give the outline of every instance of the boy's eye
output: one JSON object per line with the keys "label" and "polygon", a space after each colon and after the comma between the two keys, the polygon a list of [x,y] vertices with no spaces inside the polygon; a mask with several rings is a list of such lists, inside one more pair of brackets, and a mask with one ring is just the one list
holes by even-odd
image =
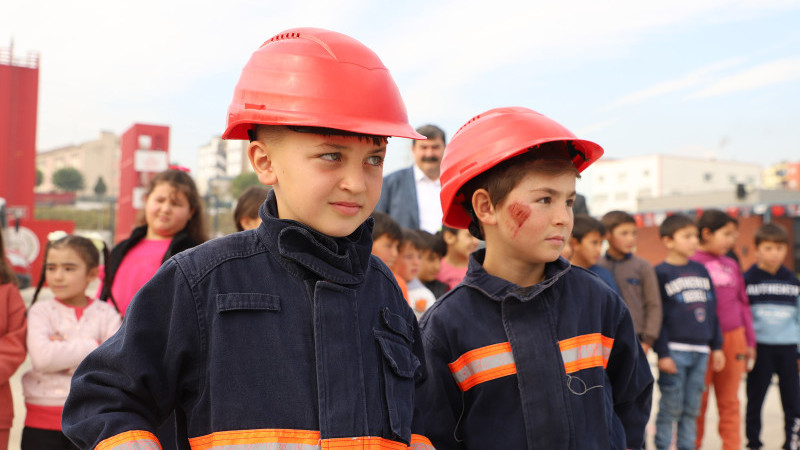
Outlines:
{"label": "boy's eye", "polygon": [[576,199],[568,199],[566,203],[568,207],[573,207],[575,200]]}
{"label": "boy's eye", "polygon": [[549,197],[544,197],[537,200],[538,203],[548,204],[551,203],[552,199],[552,198],[548,196]]}
{"label": "boy's eye", "polygon": [[366,164],[374,166],[382,166],[384,161],[383,157],[379,155],[370,155],[366,160]]}
{"label": "boy's eye", "polygon": [[339,153],[327,153],[319,156],[322,159],[330,161],[340,161],[341,159],[341,154]]}

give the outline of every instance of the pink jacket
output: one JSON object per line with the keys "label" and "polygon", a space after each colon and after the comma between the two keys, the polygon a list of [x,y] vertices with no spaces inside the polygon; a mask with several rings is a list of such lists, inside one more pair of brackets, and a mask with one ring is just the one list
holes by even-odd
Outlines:
{"label": "pink jacket", "polygon": [[726,256],[718,256],[702,251],[697,251],[691,259],[704,265],[712,279],[717,303],[717,313],[722,331],[726,332],[739,327],[744,327],[748,347],[755,347],[756,344],[751,312],[742,271],[736,261]]}
{"label": "pink jacket", "polygon": [[84,310],[79,321],[74,309],[55,300],[45,300],[34,304],[28,311],[28,322],[27,345],[33,368],[22,376],[22,384],[26,403],[44,406],[63,406],[69,393],[71,377],[80,362],[92,351],[117,331],[121,323],[120,314],[109,304],[103,301],[93,300]]}
{"label": "pink jacket", "polygon": [[11,283],[0,284],[0,430],[9,430],[12,424],[13,414],[12,398],[9,380],[26,357],[25,346],[26,321],[25,314],[25,305],[18,289]]}

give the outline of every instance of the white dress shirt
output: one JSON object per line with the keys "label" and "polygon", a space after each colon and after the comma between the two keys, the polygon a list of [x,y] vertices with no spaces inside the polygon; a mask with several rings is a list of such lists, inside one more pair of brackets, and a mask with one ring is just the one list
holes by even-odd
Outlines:
{"label": "white dress shirt", "polygon": [[432,180],[418,167],[414,164],[413,169],[415,181],[417,197],[419,216],[420,229],[427,231],[431,233],[435,233],[441,229],[443,216],[440,199],[440,195],[441,187],[439,179]]}

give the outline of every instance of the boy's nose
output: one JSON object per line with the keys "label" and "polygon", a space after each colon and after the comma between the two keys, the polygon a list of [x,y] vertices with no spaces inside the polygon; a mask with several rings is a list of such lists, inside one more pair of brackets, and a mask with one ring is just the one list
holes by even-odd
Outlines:
{"label": "boy's nose", "polygon": [[359,164],[358,167],[350,167],[345,173],[341,183],[342,188],[351,192],[357,193],[366,192],[366,178],[363,172],[363,167]]}
{"label": "boy's nose", "polygon": [[554,223],[559,225],[566,224],[569,220],[571,214],[572,208],[570,207],[566,207],[564,208],[558,208],[554,215],[553,220]]}

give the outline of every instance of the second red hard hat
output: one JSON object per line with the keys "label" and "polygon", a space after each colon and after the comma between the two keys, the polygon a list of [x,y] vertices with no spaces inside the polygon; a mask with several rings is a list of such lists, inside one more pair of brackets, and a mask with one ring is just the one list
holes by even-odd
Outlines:
{"label": "second red hard hat", "polygon": [[534,147],[545,143],[563,141],[570,142],[579,153],[572,160],[579,173],[599,158],[603,153],[603,149],[598,145],[590,141],[578,139],[574,134],[553,120],[535,111],[522,107],[505,107],[490,110],[472,118],[458,130],[447,147],[441,165],[441,190],[440,197],[445,225],[456,228],[466,229],[472,220],[462,204],[465,199],[459,191],[468,181],[485,172],[501,162],[523,153]]}

